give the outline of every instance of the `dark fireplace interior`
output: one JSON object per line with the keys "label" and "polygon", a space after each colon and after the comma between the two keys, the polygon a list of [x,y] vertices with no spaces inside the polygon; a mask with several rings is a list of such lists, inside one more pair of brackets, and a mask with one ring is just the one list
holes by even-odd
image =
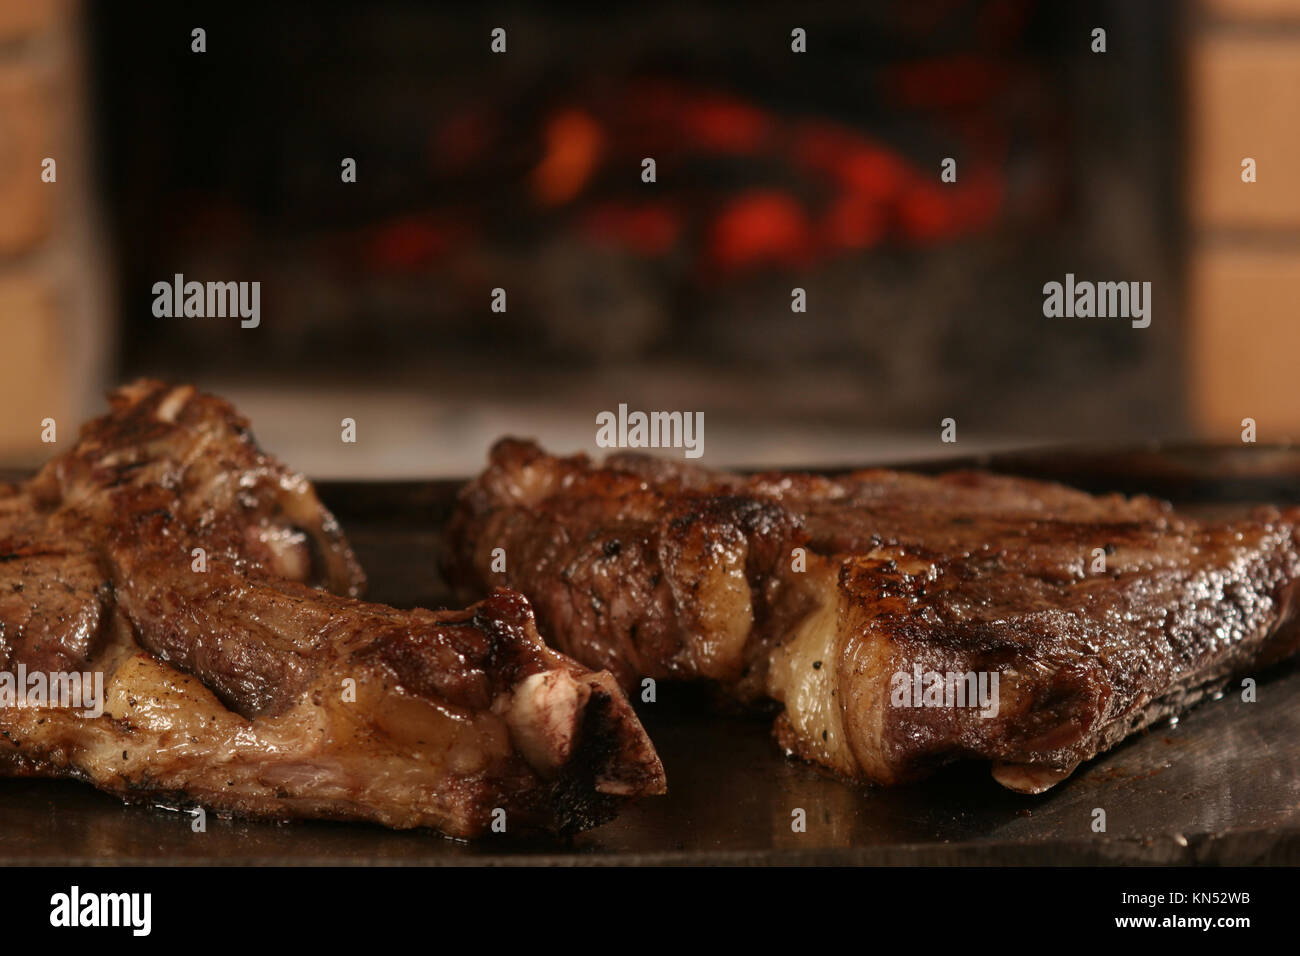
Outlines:
{"label": "dark fireplace interior", "polygon": [[[467,449],[442,459],[452,471],[473,466],[503,418],[516,430],[586,436],[595,411],[618,405],[706,410],[722,460],[775,464],[785,453],[864,461],[889,445],[878,436],[917,436],[907,451],[937,441],[940,418],[954,416],[969,441],[1120,439],[1179,430],[1180,306],[1177,13],[1174,3],[1067,4],[1026,0],[770,3],[606,3],[585,12],[383,1],[364,5],[223,4],[128,18],[97,4],[91,31],[102,183],[114,249],[121,374],[159,373],[259,395],[302,387],[416,395]],[[1152,280],[1162,320],[1139,332],[1118,321],[1045,319],[1042,286],[1069,273],[1100,280]],[[243,331],[228,320],[155,318],[150,287],[179,273],[190,279],[261,281],[262,325]],[[1114,38],[1104,56],[1089,51],[1094,26]],[[206,30],[207,53],[190,52],[190,29]],[[506,53],[490,51],[493,28],[506,29]],[[940,181],[941,162],[956,159],[957,182]],[[341,182],[343,159],[356,159],[356,183]],[[793,29],[806,30],[807,53],[791,51]],[[806,291],[806,313],[791,312],[792,289]],[[655,159],[656,182],[642,181],[643,158]],[[492,310],[496,288],[506,290],[506,312]]]}

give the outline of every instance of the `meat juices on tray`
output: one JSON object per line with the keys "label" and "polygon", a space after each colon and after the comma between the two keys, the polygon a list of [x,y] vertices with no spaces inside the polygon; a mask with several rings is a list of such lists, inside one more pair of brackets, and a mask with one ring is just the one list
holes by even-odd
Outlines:
{"label": "meat juices on tray", "polygon": [[[583,456],[553,458],[531,443],[508,439],[496,444],[487,470],[463,490],[449,529],[448,573],[466,596],[507,585],[530,597],[544,637],[582,662],[611,671],[629,688],[641,677],[707,680],[738,702],[779,706],[774,732],[785,750],[844,778],[886,785],[916,779],[959,759],[987,760],[997,780],[1011,789],[1039,793],[1138,730],[1222,688],[1229,678],[1276,662],[1300,650],[1296,581],[1300,573],[1300,510],[1261,508],[1244,520],[1199,523],[1152,499],[1093,496],[1063,486],[978,472],[959,472],[933,477],[875,469],[831,478],[803,473],[732,474],[640,455],[613,455],[600,467]],[[505,572],[494,571],[493,551],[508,555]]]}
{"label": "meat juices on tray", "polygon": [[368,820],[394,827],[432,827],[459,838],[482,834],[503,810],[507,830],[573,831],[609,820],[626,798],[664,792],[663,767],[614,677],[588,670],[541,643],[527,599],[503,589],[464,611],[401,610],[357,600],[365,581],[344,536],[307,481],[258,450],[244,422],[227,403],[189,388],[142,380],[111,394],[111,413],[84,426],[77,445],[24,484],[0,490],[0,670],[103,674],[102,715],[66,708],[0,707],[0,774],[78,777],[127,800],[193,806],[253,817]]}

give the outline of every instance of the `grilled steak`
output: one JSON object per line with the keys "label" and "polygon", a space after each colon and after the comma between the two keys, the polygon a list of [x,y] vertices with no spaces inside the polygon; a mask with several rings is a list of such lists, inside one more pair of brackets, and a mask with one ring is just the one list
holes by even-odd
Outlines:
{"label": "grilled steak", "polygon": [[553,458],[528,442],[499,442],[485,473],[464,489],[450,528],[449,574],[468,595],[501,584],[520,589],[535,603],[543,634],[581,661],[611,670],[628,686],[641,676],[710,680],[741,702],[775,701],[777,738],[786,750],[845,778],[886,784],[915,779],[957,759],[992,761],[996,779],[1014,789],[1039,792],[1135,731],[1223,687],[1230,677],[1280,660],[1300,648],[1295,581],[1300,573],[1300,512],[1262,509],[1244,520],[1216,523],[1192,521],[1152,498],[1097,497],[1056,485],[972,471],[930,477],[873,469],[835,478],[786,472],[744,477],[641,456],[619,455],[596,467],[584,457]]}
{"label": "grilled steak", "polygon": [[475,836],[499,818],[510,832],[535,828],[566,831],[603,823],[626,797],[664,791],[663,768],[613,676],[589,671],[541,643],[526,599],[506,589],[463,611],[400,610],[357,600],[365,580],[342,534],[307,482],[258,450],[244,422],[227,403],[187,388],[142,381],[113,393],[111,413],[85,426],[75,448],[47,464],[30,482],[0,492],[0,668],[7,671],[103,674],[102,715],[69,708],[0,706],[0,771],[15,775],[72,776],[125,798],[278,819],[309,817],[370,820],[395,827],[431,826],[456,837]]}

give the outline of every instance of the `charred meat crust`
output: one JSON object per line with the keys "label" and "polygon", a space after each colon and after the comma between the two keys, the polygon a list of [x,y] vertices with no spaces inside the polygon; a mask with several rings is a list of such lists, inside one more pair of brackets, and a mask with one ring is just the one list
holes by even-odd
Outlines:
{"label": "charred meat crust", "polygon": [[[737,685],[753,665],[747,636],[777,612],[780,567],[790,561],[791,550],[805,539],[799,521],[781,506],[752,496],[709,494],[688,489],[654,487],[630,471],[591,469],[584,458],[550,459],[529,444],[507,440],[497,445],[488,474],[465,488],[447,531],[449,547],[448,577],[463,595],[481,594],[498,585],[523,589],[537,610],[539,625],[558,648],[591,666],[610,670],[628,690],[642,677],[682,679],[707,678]],[[509,556],[502,571],[496,559],[501,552]]]}
{"label": "charred meat crust", "polygon": [[5,668],[98,672],[104,676],[104,714],[90,717],[69,709],[0,708],[0,769],[11,774],[71,776],[127,799],[204,806],[222,814],[277,819],[314,818],[368,820],[394,827],[433,827],[458,838],[483,834],[503,810],[509,831],[569,830],[607,819],[627,798],[664,791],[663,768],[629,705],[609,674],[594,673],[544,646],[525,597],[503,589],[463,611],[400,610],[357,600],[365,580],[340,529],[307,482],[261,452],[229,404],[188,387],[141,381],[113,393],[110,413],[84,427],[78,444],[23,486],[8,486],[0,496],[0,540],[11,560],[0,560],[0,656]]}
{"label": "charred meat crust", "polygon": [[[609,669],[628,687],[642,676],[711,680],[740,702],[774,698],[782,707],[775,730],[783,748],[841,777],[883,783],[914,779],[957,759],[987,759],[1007,786],[1039,791],[1134,732],[1195,702],[1239,672],[1269,665],[1300,650],[1296,614],[1300,512],[1263,509],[1246,519],[1215,523],[1193,522],[1153,498],[1090,495],[1058,485],[970,471],[932,477],[871,469],[836,477],[794,473],[737,475],[646,456],[617,454],[598,467],[582,456],[554,459],[529,442],[506,439],[493,449],[487,470],[464,489],[450,527],[449,575],[468,597],[506,583],[538,602],[543,633],[580,660]],[[894,706],[889,697],[892,678],[917,666],[927,673],[998,673],[1001,701],[997,716],[983,717],[977,709]],[[510,556],[503,572],[488,559],[497,547]]]}
{"label": "charred meat crust", "polygon": [[[1267,665],[1296,651],[1294,582],[1300,570],[1293,520],[1279,515],[1221,525],[1105,528],[1114,548],[1104,575],[1075,569],[1077,548],[1057,545],[1052,531],[994,544],[987,553],[955,559],[912,549],[883,550],[844,562],[838,582],[843,620],[839,688],[851,741],[871,740],[871,756],[891,779],[913,779],[953,760],[967,758],[1067,772],[1136,731],[1191,704],[1238,673]],[[1000,707],[990,719],[969,708],[864,707],[853,665],[861,641],[886,648],[882,675],[913,672],[1000,674]],[[871,735],[858,723],[870,711],[874,722]],[[907,565],[920,557],[921,569],[909,574]]]}

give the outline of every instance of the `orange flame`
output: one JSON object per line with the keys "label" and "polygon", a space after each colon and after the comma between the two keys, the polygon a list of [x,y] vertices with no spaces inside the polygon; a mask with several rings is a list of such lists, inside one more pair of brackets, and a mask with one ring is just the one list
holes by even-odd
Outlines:
{"label": "orange flame", "polygon": [[548,206],[560,205],[576,197],[590,178],[603,152],[604,138],[597,122],[587,113],[571,108],[552,117],[545,130],[546,147],[544,156],[532,173],[532,192],[541,204]]}

